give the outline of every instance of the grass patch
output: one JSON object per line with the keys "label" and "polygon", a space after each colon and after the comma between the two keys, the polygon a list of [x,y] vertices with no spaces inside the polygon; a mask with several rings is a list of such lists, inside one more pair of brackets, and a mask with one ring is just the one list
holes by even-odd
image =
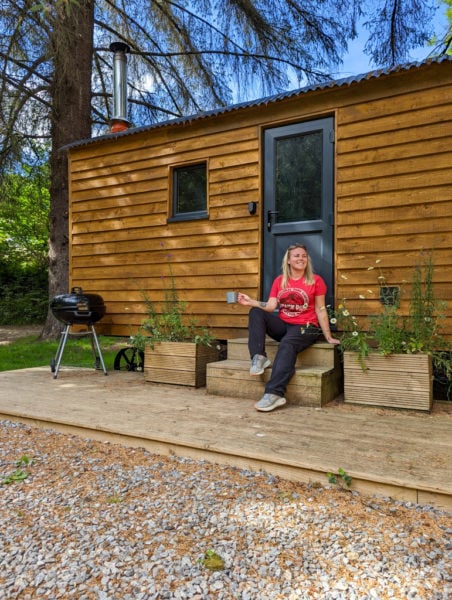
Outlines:
{"label": "grass patch", "polygon": [[[0,371],[4,371],[45,366],[49,366],[57,351],[59,340],[38,340],[38,336],[28,336],[4,345],[0,345]],[[68,337],[61,362],[61,367],[69,366],[94,368],[94,358],[92,350],[90,336],[76,338]],[[119,349],[127,345],[127,338],[98,336],[99,343],[107,370],[112,370],[115,356]]]}

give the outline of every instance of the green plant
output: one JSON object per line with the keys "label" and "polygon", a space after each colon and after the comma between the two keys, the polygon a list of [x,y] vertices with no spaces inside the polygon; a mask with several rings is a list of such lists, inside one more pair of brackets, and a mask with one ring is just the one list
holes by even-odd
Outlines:
{"label": "green plant", "polygon": [[[25,264],[15,265],[7,263],[0,265],[0,325],[24,325],[44,323],[48,309],[48,279],[46,267]],[[0,256],[1,254],[1,243],[0,245]]]}
{"label": "green plant", "polygon": [[[330,322],[337,327],[342,350],[356,352],[359,360],[364,369],[364,358],[373,350],[383,355],[416,353],[420,352],[429,354],[432,358],[435,368],[439,368],[450,378],[452,374],[452,362],[449,342],[442,334],[442,329],[446,304],[435,299],[433,279],[434,267],[432,253],[421,253],[421,259],[414,267],[408,305],[408,315],[401,312],[401,304],[404,289],[400,287],[388,287],[377,259],[376,264],[380,273],[377,278],[382,307],[379,313],[360,320],[349,312],[345,298],[335,311],[330,311]],[[368,290],[366,294],[376,296],[372,290]],[[360,300],[366,299],[366,295],[359,295]],[[376,267],[372,266],[367,270],[372,270]]]}
{"label": "green plant", "polygon": [[48,309],[48,255],[50,195],[48,187],[49,181],[49,162],[37,161],[33,166],[24,161],[9,173],[4,173],[0,181],[0,323],[8,326],[20,324],[40,324],[45,322]]}
{"label": "green plant", "polygon": [[20,457],[20,458],[16,463],[16,467],[29,466],[33,465],[35,462],[35,460],[27,455],[24,455]]}
{"label": "green plant", "polygon": [[123,497],[116,493],[112,495],[107,497],[106,501],[110,504],[118,504],[123,502]]}
{"label": "green plant", "polygon": [[352,477],[347,474],[342,468],[339,468],[337,474],[330,472],[327,473],[328,481],[332,484],[341,487],[345,484],[347,488],[350,488],[352,483]]}
{"label": "green plant", "polygon": [[424,352],[432,354],[440,349],[445,350],[449,347],[442,334],[447,303],[436,299],[433,290],[433,278],[434,268],[432,256],[428,254],[424,261],[424,265],[417,264],[414,271],[410,305],[409,329],[408,352]]}
{"label": "green plant", "polygon": [[35,461],[27,455],[23,455],[16,461],[15,465],[16,469],[9,475],[0,479],[0,485],[9,485],[15,482],[20,482],[25,480],[29,476],[29,472],[21,468],[27,466],[32,466]]}
{"label": "green plant", "polygon": [[225,568],[224,561],[222,557],[213,550],[209,549],[211,550],[207,550],[204,556],[200,561],[206,568],[213,571],[222,570]]}
{"label": "green plant", "polygon": [[330,314],[330,323],[337,328],[340,334],[341,345],[340,346],[342,351],[352,351],[357,353],[358,357],[362,364],[363,359],[368,355],[370,348],[369,344],[370,336],[368,332],[362,329],[357,318],[348,310],[345,298],[334,312],[328,307]]}
{"label": "green plant", "polygon": [[166,277],[161,277],[164,284],[164,299],[160,312],[144,291],[143,294],[148,316],[142,323],[139,331],[130,337],[131,345],[143,351],[146,345],[153,348],[155,343],[164,341],[185,342],[190,341],[197,344],[210,346],[214,340],[207,328],[198,326],[193,318],[187,320],[185,314],[188,304],[179,299],[170,262],[168,263],[169,271],[169,285],[165,285]]}
{"label": "green plant", "polygon": [[8,485],[14,482],[18,482],[22,481],[28,477],[29,473],[26,471],[20,469],[16,469],[12,474],[8,476],[1,479],[0,481],[0,485]]}

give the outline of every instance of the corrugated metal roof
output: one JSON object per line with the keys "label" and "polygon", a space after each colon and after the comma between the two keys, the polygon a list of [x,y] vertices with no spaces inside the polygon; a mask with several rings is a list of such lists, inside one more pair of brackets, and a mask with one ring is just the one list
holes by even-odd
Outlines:
{"label": "corrugated metal roof", "polygon": [[246,108],[263,106],[289,98],[315,91],[352,85],[367,80],[378,78],[382,76],[417,68],[434,63],[440,63],[446,61],[452,62],[452,56],[443,55],[439,57],[431,58],[421,62],[414,62],[383,69],[376,70],[342,79],[328,81],[309,85],[293,90],[257,99],[206,111],[187,116],[176,118],[138,127],[133,127],[121,132],[106,134],[74,142],[63,147],[62,150],[104,141],[108,141],[163,127],[180,125],[207,118],[224,114]]}

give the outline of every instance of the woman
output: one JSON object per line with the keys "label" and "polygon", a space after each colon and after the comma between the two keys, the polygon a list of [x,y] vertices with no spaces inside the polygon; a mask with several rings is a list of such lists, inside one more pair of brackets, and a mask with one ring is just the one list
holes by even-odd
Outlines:
{"label": "woman", "polygon": [[[282,274],[274,280],[267,302],[257,301],[242,293],[238,292],[238,301],[241,305],[252,307],[249,314],[249,340],[248,344],[251,358],[250,374],[254,376],[263,374],[265,369],[271,366],[271,361],[267,358],[265,348],[265,339],[267,335],[279,342],[270,380],[266,383],[264,396],[254,405],[257,410],[267,412],[285,404],[286,400],[284,396],[287,385],[295,371],[295,365],[298,353],[319,339],[319,327],[327,342],[333,344],[340,344],[339,340],[332,337],[325,303],[326,285],[321,277],[313,273],[311,261],[306,246],[296,243],[287,249],[282,262]],[[278,307],[278,315],[274,312]]]}

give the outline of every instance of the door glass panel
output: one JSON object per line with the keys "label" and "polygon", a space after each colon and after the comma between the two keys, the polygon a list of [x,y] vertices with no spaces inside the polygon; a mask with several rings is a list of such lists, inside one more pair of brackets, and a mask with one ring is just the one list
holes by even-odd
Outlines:
{"label": "door glass panel", "polygon": [[296,221],[315,220],[321,218],[322,196],[322,131],[317,131],[312,133],[283,138],[276,140],[275,183],[275,208],[277,212],[276,222],[281,223]]}

